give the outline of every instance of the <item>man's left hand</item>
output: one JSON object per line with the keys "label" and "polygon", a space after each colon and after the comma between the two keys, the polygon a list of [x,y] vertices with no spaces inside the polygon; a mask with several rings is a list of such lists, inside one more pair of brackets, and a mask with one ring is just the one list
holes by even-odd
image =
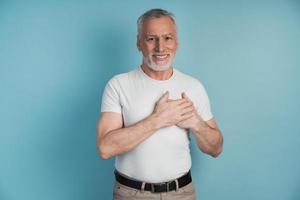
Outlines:
{"label": "man's left hand", "polygon": [[[201,117],[198,114],[194,106],[194,109],[190,112],[192,113],[192,117],[191,117],[176,124],[178,127],[186,129],[192,129],[196,127],[199,122],[203,121]],[[182,94],[182,98],[184,98],[188,100],[189,101],[191,101],[187,95],[183,92]]]}

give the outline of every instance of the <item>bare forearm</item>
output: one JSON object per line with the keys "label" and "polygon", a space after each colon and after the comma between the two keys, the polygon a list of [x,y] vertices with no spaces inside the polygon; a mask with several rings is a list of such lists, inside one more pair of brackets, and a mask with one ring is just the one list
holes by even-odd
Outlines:
{"label": "bare forearm", "polygon": [[125,128],[121,128],[110,132],[100,141],[100,151],[102,158],[107,159],[113,156],[119,155],[127,152],[131,150],[137,146],[139,144],[149,137],[156,131],[159,129],[158,118],[154,115],[150,115],[150,116],[132,125]]}
{"label": "bare forearm", "polygon": [[200,120],[192,131],[194,133],[198,146],[203,152],[208,154],[214,157],[216,157],[222,152],[223,144],[223,138],[221,133],[219,129],[217,128],[212,128],[208,126],[206,122],[202,120]]}

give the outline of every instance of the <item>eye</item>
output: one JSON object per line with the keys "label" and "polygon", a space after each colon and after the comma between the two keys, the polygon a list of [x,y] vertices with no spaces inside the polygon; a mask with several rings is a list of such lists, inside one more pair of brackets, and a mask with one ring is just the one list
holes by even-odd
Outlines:
{"label": "eye", "polygon": [[154,38],[152,37],[150,37],[145,40],[149,41],[154,41]]}
{"label": "eye", "polygon": [[168,35],[165,39],[165,40],[169,41],[167,40],[172,40],[173,38],[169,36]]}

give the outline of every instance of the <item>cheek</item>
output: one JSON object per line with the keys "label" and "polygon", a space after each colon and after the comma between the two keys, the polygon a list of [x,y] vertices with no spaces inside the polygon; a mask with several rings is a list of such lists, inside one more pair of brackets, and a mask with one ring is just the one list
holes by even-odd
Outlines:
{"label": "cheek", "polygon": [[147,56],[154,51],[154,47],[153,47],[150,45],[145,45],[144,48],[142,48],[143,55],[146,56]]}
{"label": "cheek", "polygon": [[150,54],[150,52],[144,49],[142,52],[143,56],[144,57],[148,59],[148,58]]}
{"label": "cheek", "polygon": [[174,51],[178,50],[177,49],[177,44],[175,43],[169,43],[171,44],[167,44],[166,47],[171,50]]}

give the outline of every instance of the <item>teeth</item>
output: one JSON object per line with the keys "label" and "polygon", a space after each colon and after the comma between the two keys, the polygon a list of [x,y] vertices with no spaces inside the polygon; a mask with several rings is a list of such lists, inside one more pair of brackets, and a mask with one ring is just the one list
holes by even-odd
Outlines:
{"label": "teeth", "polygon": [[155,55],[157,58],[162,59],[166,58],[168,56],[166,55]]}

